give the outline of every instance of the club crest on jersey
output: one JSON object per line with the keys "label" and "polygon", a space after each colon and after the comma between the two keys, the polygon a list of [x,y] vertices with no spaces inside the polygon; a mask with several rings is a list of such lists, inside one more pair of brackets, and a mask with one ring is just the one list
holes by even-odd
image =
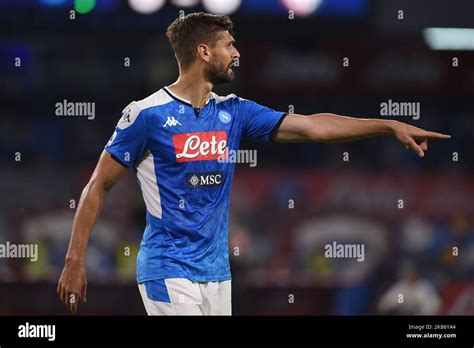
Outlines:
{"label": "club crest on jersey", "polygon": [[207,160],[216,160],[226,155],[227,139],[227,133],[224,131],[217,131],[213,132],[201,132],[178,134],[172,136],[177,162],[185,162]]}
{"label": "club crest on jersey", "polygon": [[182,124],[173,116],[169,117],[167,117],[167,119],[163,127],[173,127]]}
{"label": "club crest on jersey", "polygon": [[218,116],[219,120],[223,123],[226,124],[230,122],[231,120],[231,116],[229,112],[225,111],[219,111]]}

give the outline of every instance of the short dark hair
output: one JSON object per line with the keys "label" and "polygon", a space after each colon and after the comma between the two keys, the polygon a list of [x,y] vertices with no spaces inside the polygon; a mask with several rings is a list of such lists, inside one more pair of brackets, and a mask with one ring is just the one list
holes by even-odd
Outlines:
{"label": "short dark hair", "polygon": [[178,63],[182,69],[188,68],[195,60],[197,56],[196,46],[203,43],[213,47],[219,39],[218,34],[223,31],[229,31],[232,35],[233,24],[229,16],[214,15],[207,13],[200,12],[187,15],[181,18],[178,16],[168,28],[166,34],[170,42]]}

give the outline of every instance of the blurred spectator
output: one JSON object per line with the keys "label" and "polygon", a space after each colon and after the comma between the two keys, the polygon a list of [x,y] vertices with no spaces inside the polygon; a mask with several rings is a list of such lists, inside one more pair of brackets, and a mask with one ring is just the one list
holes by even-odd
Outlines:
{"label": "blurred spectator", "polygon": [[427,280],[421,279],[418,273],[412,265],[405,268],[402,272],[400,279],[397,281],[383,294],[378,303],[378,312],[381,314],[404,315],[434,315],[438,314],[441,307],[441,300],[433,284]]}

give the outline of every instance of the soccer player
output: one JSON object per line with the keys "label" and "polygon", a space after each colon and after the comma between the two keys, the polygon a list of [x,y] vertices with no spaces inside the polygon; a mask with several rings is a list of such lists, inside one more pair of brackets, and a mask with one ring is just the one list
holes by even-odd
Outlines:
{"label": "soccer player", "polygon": [[179,77],[176,82],[161,89],[144,99],[130,103],[124,109],[113,134],[102,153],[90,180],[83,190],[73,224],[70,243],[57,289],[60,298],[72,312],[76,312],[78,300],[86,300],[86,276],[84,262],[89,237],[105,197],[127,168],[134,167],[146,206],[146,226],[137,259],[137,283],[148,315],[231,315],[231,278],[228,250],[228,215],[231,185],[235,164],[219,160],[230,150],[237,150],[242,137],[282,143],[307,141],[316,142],[334,142],[347,141],[385,134],[393,134],[402,144],[422,157],[427,149],[427,140],[431,138],[448,139],[448,135],[426,131],[394,120],[362,119],[322,113],[307,116],[276,111],[235,95],[219,96],[212,92],[214,85],[232,81],[234,77],[233,66],[239,57],[232,34],[233,25],[229,17],[202,13],[194,13],[175,20],[167,30],[167,35],[175,54],[179,68]]}

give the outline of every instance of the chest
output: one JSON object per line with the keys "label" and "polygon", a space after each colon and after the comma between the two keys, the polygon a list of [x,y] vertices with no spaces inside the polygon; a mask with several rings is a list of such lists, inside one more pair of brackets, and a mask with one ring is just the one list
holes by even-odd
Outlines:
{"label": "chest", "polygon": [[148,147],[154,155],[168,162],[175,163],[209,160],[216,160],[221,156],[225,155],[226,151],[238,148],[241,134],[238,117],[233,109],[216,105],[209,105],[197,111],[190,106],[180,105],[174,105],[160,110],[155,110],[149,119],[148,130]]}

